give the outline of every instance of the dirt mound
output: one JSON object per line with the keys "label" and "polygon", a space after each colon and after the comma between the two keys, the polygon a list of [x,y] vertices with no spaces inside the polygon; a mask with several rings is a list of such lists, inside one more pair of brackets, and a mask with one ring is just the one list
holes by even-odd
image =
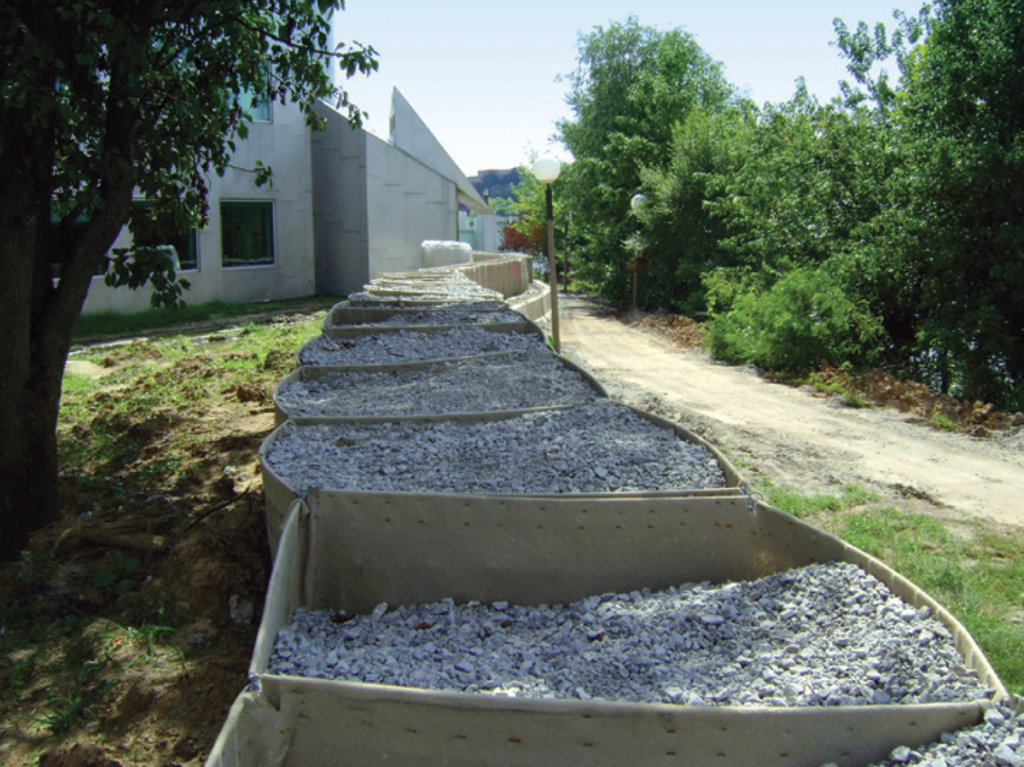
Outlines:
{"label": "dirt mound", "polygon": [[818,369],[807,375],[817,389],[853,398],[862,397],[865,404],[891,408],[916,417],[936,428],[952,431],[960,431],[976,437],[984,437],[995,431],[1004,431],[1024,424],[1024,416],[998,410],[993,403],[973,402],[961,402],[950,396],[941,394],[921,383],[901,380],[880,369],[858,374],[831,365],[824,361]]}
{"label": "dirt mound", "polygon": [[662,312],[657,312],[649,314],[645,314],[634,320],[631,324],[639,330],[653,333],[668,340],[680,348],[687,349],[701,346],[705,335],[705,329],[700,323],[683,315],[675,315]]}

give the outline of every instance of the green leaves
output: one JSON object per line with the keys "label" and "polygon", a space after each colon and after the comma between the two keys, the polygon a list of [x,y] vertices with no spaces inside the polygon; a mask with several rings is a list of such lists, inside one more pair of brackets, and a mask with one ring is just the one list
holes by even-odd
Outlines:
{"label": "green leaves", "polygon": [[[309,113],[316,99],[345,97],[333,84],[328,67],[339,66],[348,76],[375,71],[377,63],[374,49],[356,44],[329,50],[330,14],[344,5],[336,0],[235,0],[161,6],[128,2],[112,5],[92,0],[62,0],[39,8],[23,2],[6,9],[0,27],[0,95],[0,166],[21,168],[18,183],[39,191],[45,201],[74,208],[88,221],[102,206],[111,215],[132,190],[164,206],[175,206],[194,224],[201,224],[205,214],[206,183],[196,178],[227,168],[236,137],[245,138],[249,109],[238,109],[236,93],[266,93],[271,100],[296,102]],[[58,242],[62,249],[41,262],[60,261],[64,278],[75,273],[90,275],[117,233],[115,229],[102,240],[87,239],[83,229],[80,240],[45,237],[46,242]],[[161,262],[149,259],[154,285],[172,300],[182,284],[168,278]],[[123,261],[116,265],[123,285],[145,283],[142,261],[128,267]],[[270,169],[257,168],[256,181],[266,184]],[[43,229],[50,226],[47,215],[36,217]],[[358,121],[358,109],[349,104],[352,122]],[[69,266],[81,258],[84,266],[77,272]]]}
{"label": "green leaves", "polygon": [[141,561],[137,558],[126,555],[118,548],[113,552],[111,567],[107,569],[97,571],[92,577],[91,586],[106,593],[110,598],[115,598],[131,591],[136,585],[134,577],[141,569]]}
{"label": "green leaves", "polygon": [[722,76],[721,65],[710,58],[689,34],[679,29],[663,31],[641,25],[634,16],[624,22],[596,28],[580,37],[577,69],[566,78],[571,86],[567,99],[574,117],[559,124],[560,138],[575,158],[573,178],[560,187],[559,195],[573,212],[572,228],[588,258],[581,273],[596,281],[607,296],[621,299],[628,293],[630,257],[622,243],[635,232],[636,221],[630,213],[629,200],[640,188],[642,170],[664,168],[671,158],[673,127],[698,108],[717,113],[731,100],[733,89]]}
{"label": "green leaves", "polygon": [[739,363],[751,363],[773,371],[798,371],[828,361],[834,364],[852,363],[856,365],[870,364],[877,359],[882,328],[864,305],[853,296],[836,274],[834,265],[824,265],[818,268],[808,267],[795,269],[783,275],[768,290],[752,289],[750,283],[736,292],[729,311],[717,314],[710,324],[707,339],[711,352],[720,358]]}

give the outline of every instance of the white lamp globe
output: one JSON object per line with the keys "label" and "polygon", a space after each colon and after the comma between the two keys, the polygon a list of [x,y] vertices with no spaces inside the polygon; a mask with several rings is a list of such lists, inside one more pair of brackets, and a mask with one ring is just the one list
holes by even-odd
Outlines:
{"label": "white lamp globe", "polygon": [[551,184],[560,176],[561,165],[560,161],[554,158],[547,157],[543,157],[536,160],[532,167],[532,171],[535,177],[541,182],[545,184]]}
{"label": "white lamp globe", "polygon": [[643,206],[647,200],[646,196],[641,193],[638,193],[631,198],[630,204],[632,209],[634,213],[638,213]]}

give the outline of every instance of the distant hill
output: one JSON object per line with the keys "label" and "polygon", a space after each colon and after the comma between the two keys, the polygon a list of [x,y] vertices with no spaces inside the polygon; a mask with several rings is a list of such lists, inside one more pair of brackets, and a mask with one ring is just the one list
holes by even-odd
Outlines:
{"label": "distant hill", "polygon": [[475,189],[482,195],[486,193],[491,197],[513,198],[512,187],[520,182],[520,175],[518,167],[510,170],[487,170],[481,171],[475,176],[469,178]]}

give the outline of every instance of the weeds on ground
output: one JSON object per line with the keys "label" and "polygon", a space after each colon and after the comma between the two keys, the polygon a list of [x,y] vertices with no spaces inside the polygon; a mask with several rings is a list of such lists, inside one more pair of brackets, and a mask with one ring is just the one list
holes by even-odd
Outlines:
{"label": "weeds on ground", "polygon": [[837,512],[851,507],[878,500],[878,496],[854,484],[845,484],[837,494],[808,494],[791,487],[776,485],[767,480],[760,489],[768,504],[799,518],[806,519],[827,512]]}
{"label": "weeds on ground", "polygon": [[931,427],[941,431],[954,432],[959,430],[957,425],[951,418],[941,411],[937,410],[931,414],[928,422]]}
{"label": "weeds on ground", "polygon": [[[260,439],[273,427],[272,386],[295,367],[295,350],[320,331],[318,314],[274,324],[253,322],[201,337],[179,335],[78,349],[71,356],[103,369],[88,376],[71,367],[65,374],[58,431],[59,490],[67,518],[40,538],[21,560],[0,569],[0,719],[27,736],[23,750],[10,757],[11,740],[0,733],[0,763],[9,757],[22,764],[58,748],[64,738],[81,739],[85,723],[119,717],[121,700],[135,679],[162,678],[166,695],[178,695],[176,684],[199,674],[218,681],[232,673],[242,680],[253,627],[238,629],[231,624],[222,590],[232,588],[251,599],[265,587],[261,549],[245,548],[254,533],[223,520],[230,503],[246,521],[262,512],[244,504],[246,494],[230,480],[232,471],[251,471]],[[190,711],[182,739],[208,747],[210,717],[219,728],[221,712],[209,703],[203,713]],[[152,725],[126,719],[116,747],[139,748],[140,731]],[[169,584],[167,578],[198,569],[213,580]],[[132,535],[166,541],[149,549],[134,544]],[[110,536],[103,540],[70,536],[84,530]],[[206,630],[217,632],[216,646],[201,643]],[[197,746],[186,743],[181,754],[190,754]],[[237,433],[239,421],[249,418],[245,429]],[[211,611],[224,602],[223,617]],[[169,753],[151,759],[165,764]],[[191,761],[178,753],[173,761]]]}
{"label": "weeds on ground", "polygon": [[818,372],[812,372],[806,382],[817,391],[837,396],[843,405],[856,409],[869,407],[871,403],[870,399],[863,393],[850,390],[841,380],[835,379],[827,382]]}

